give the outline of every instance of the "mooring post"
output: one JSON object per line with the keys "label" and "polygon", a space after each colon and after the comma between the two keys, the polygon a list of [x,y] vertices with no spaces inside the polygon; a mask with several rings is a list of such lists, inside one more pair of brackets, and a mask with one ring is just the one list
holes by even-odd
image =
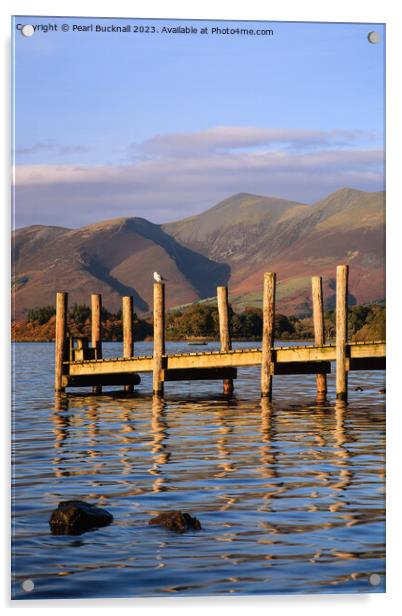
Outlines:
{"label": "mooring post", "polygon": [[[313,313],[314,333],[316,346],[323,346],[325,342],[324,310],[323,303],[322,278],[318,276],[314,276],[312,279],[312,293]],[[327,378],[325,373],[321,374],[317,374],[316,377],[317,399],[321,400],[326,397],[327,391]]]}
{"label": "mooring post", "polygon": [[[217,299],[219,319],[220,339],[222,352],[230,351],[232,348],[230,332],[229,319],[228,287],[224,286],[219,286],[217,289]],[[223,393],[229,395],[233,393],[234,386],[233,385],[233,379],[224,379],[223,384]]]}
{"label": "mooring post", "polygon": [[153,363],[153,395],[163,396],[164,391],[163,372],[163,356],[165,353],[165,286],[163,282],[154,282],[154,289],[153,297],[154,305],[154,340]]}
{"label": "mooring post", "polygon": [[275,305],[276,273],[264,273],[263,300],[263,320],[262,343],[261,385],[261,396],[264,397],[272,398],[272,374],[274,335]]}
{"label": "mooring post", "polygon": [[347,399],[347,380],[346,361],[348,318],[348,265],[337,265],[336,284],[336,399],[346,401]]}
{"label": "mooring post", "polygon": [[[101,323],[102,303],[102,296],[99,294],[91,294],[91,323],[92,343],[92,347],[95,348],[95,355],[96,359],[102,359],[102,327]],[[93,386],[92,389],[93,393],[101,393],[103,387],[99,386]]]}
{"label": "mooring post", "polygon": [[[133,357],[134,351],[133,324],[133,296],[124,296],[122,299],[123,344],[123,357],[128,358]],[[125,385],[123,389],[127,392],[133,392],[133,385]]]}
{"label": "mooring post", "polygon": [[63,363],[65,357],[67,342],[67,320],[68,298],[68,294],[65,292],[58,292],[56,295],[56,314],[55,337],[55,379],[54,388],[56,392],[66,391],[64,387],[62,387]]}

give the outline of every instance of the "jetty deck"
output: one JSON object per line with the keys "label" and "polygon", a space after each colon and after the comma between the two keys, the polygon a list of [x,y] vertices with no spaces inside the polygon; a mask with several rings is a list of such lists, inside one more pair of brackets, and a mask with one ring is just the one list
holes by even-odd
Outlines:
{"label": "jetty deck", "polygon": [[385,370],[386,347],[385,341],[351,342],[347,341],[347,292],[348,266],[337,267],[336,344],[325,343],[322,289],[321,277],[313,277],[312,282],[315,344],[291,346],[274,346],[275,285],[276,275],[268,272],[264,277],[263,302],[263,331],[261,348],[232,349],[230,334],[228,292],[226,287],[219,287],[217,296],[220,325],[221,350],[172,354],[165,353],[165,283],[154,283],[154,355],[136,356],[133,351],[133,305],[131,296],[123,298],[123,357],[102,358],[101,315],[101,296],[92,294],[92,347],[86,338],[69,338],[66,331],[67,293],[57,293],[56,326],[56,357],[55,390],[62,391],[69,387],[92,387],[97,393],[105,386],[124,386],[129,393],[140,381],[140,373],[153,372],[153,394],[163,395],[165,382],[183,380],[223,380],[225,394],[233,393],[233,382],[237,375],[237,368],[252,366],[261,366],[261,396],[272,397],[272,378],[276,375],[316,374],[317,397],[325,397],[327,390],[327,374],[331,372],[331,362],[336,362],[336,398],[347,400],[347,373],[354,370]]}

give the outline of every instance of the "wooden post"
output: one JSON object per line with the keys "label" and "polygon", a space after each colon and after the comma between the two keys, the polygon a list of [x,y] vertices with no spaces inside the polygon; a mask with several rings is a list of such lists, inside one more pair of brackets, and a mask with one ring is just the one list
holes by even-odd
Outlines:
{"label": "wooden post", "polygon": [[348,265],[337,266],[336,285],[336,399],[346,401],[347,399],[347,383],[346,360],[346,351],[348,320]]}
{"label": "wooden post", "polygon": [[164,391],[163,372],[163,356],[165,353],[165,286],[163,282],[156,282],[154,285],[153,302],[154,300],[154,340],[153,363],[153,395],[163,396]]}
{"label": "wooden post", "polygon": [[263,320],[262,343],[261,387],[261,396],[265,397],[272,398],[272,376],[271,365],[273,361],[274,330],[275,310],[275,299],[276,277],[276,273],[264,273],[263,301]]}
{"label": "wooden post", "polygon": [[56,392],[66,391],[64,387],[62,387],[63,363],[65,357],[67,342],[67,320],[68,298],[68,294],[65,292],[58,292],[56,295],[56,314],[55,337],[55,379],[54,388]]}
{"label": "wooden post", "polygon": [[[134,353],[133,323],[133,296],[124,296],[122,299],[122,310],[123,332],[123,357],[128,358],[133,357]],[[133,392],[133,385],[125,385],[123,389],[127,392]]]}
{"label": "wooden post", "polygon": [[[231,350],[232,348],[229,323],[229,314],[228,291],[227,286],[217,287],[217,298],[219,318],[220,339],[221,345],[221,351],[224,352]],[[231,395],[233,392],[233,379],[224,379],[223,384],[223,390],[224,394]]]}
{"label": "wooden post", "polygon": [[[92,337],[92,347],[95,348],[95,355],[96,359],[102,359],[102,328],[101,323],[102,301],[102,296],[99,294],[91,294],[91,315]],[[95,393],[101,393],[103,387],[99,386],[93,386],[91,390]]]}
{"label": "wooden post", "polygon": [[[325,344],[324,310],[323,305],[322,278],[318,276],[314,276],[312,279],[312,293],[313,315],[315,342],[315,346],[321,346]],[[327,391],[327,379],[326,374],[317,374],[316,377],[317,399],[325,399]]]}

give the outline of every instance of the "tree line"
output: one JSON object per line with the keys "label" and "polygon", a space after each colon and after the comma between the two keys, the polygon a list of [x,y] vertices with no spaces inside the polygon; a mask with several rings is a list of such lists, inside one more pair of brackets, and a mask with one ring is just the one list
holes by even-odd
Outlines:
{"label": "tree line", "polygon": [[[166,336],[168,340],[219,339],[219,318],[217,306],[208,304],[195,304],[184,308],[168,311],[166,319]],[[348,333],[350,339],[385,339],[385,306],[372,304],[352,306],[348,312]],[[229,305],[229,320],[232,339],[259,340],[262,334],[262,309],[247,306],[242,312],[236,312]],[[287,316],[279,313],[275,318],[275,339],[310,339],[314,337],[312,317]],[[91,308],[85,304],[73,304],[68,313],[69,327],[72,335],[90,335]],[[122,340],[122,314],[120,309],[114,313],[103,307],[101,315],[105,340]],[[55,308],[50,305],[27,310],[27,321],[32,327],[42,326],[50,321],[55,314]],[[152,338],[153,332],[152,316],[140,318],[134,313],[134,330],[137,341]],[[325,329],[327,339],[334,338],[336,333],[335,310],[330,310],[325,313]]]}

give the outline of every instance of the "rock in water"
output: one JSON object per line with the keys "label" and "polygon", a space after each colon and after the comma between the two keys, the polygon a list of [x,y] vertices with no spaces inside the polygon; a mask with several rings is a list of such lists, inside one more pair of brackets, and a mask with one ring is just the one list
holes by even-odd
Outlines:
{"label": "rock in water", "polygon": [[61,501],[57,509],[52,512],[49,522],[52,533],[58,535],[65,534],[78,535],[88,530],[99,527],[105,526],[113,521],[113,516],[106,510],[97,507],[84,501],[75,500],[69,501]]}
{"label": "rock in water", "polygon": [[164,526],[170,530],[180,533],[182,533],[188,530],[201,530],[201,525],[198,519],[189,515],[188,513],[183,513],[179,511],[168,511],[160,514],[149,521],[149,525],[159,525]]}

